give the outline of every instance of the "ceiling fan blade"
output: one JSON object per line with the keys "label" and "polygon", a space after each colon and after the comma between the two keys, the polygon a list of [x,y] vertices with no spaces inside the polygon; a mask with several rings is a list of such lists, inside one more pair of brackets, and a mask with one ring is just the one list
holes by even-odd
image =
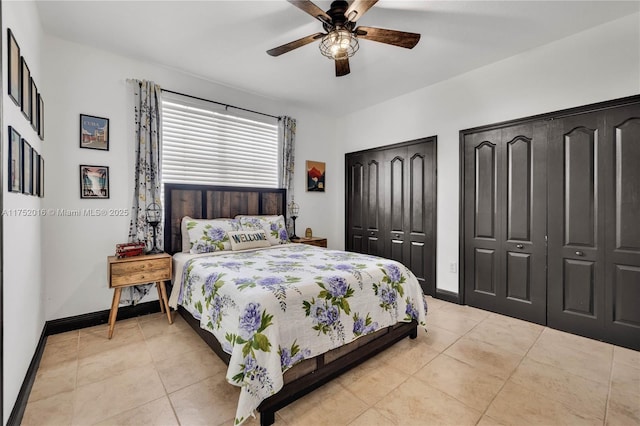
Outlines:
{"label": "ceiling fan blade", "polygon": [[371,8],[379,0],[355,0],[349,7],[345,13],[345,17],[351,22],[355,22]]}
{"label": "ceiling fan blade", "polygon": [[275,57],[288,52],[297,48],[301,47],[321,38],[325,34],[321,33],[316,33],[288,43],[275,48],[271,49],[267,51],[268,54]]}
{"label": "ceiling fan blade", "polygon": [[308,14],[324,23],[331,24],[332,20],[325,12],[312,2],[308,0],[286,0]]}
{"label": "ceiling fan blade", "polygon": [[349,59],[347,58],[343,58],[345,59],[336,59],[335,62],[336,77],[338,77],[346,75],[350,73]]}
{"label": "ceiling fan blade", "polygon": [[401,31],[370,27],[360,26],[354,30],[354,32],[358,38],[374,41],[410,49],[414,47],[420,39],[420,34],[405,32]]}

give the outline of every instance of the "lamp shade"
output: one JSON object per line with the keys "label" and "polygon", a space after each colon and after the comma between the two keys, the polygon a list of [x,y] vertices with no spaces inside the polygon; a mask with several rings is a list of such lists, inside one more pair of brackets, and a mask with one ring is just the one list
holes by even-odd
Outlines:
{"label": "lamp shade", "polygon": [[147,222],[150,224],[156,224],[160,223],[162,215],[162,212],[160,207],[157,203],[153,203],[148,206],[146,210]]}
{"label": "lamp shade", "polygon": [[297,216],[299,212],[299,206],[293,200],[291,203],[290,201],[288,208],[290,216]]}

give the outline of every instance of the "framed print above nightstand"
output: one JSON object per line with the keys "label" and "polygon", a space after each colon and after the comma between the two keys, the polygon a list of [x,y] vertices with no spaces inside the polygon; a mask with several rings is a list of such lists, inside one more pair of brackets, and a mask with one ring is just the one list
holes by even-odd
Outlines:
{"label": "framed print above nightstand", "polygon": [[80,114],[80,148],[96,149],[109,151],[109,119],[105,118]]}
{"label": "framed print above nightstand", "polygon": [[37,107],[38,115],[37,113],[38,119],[38,135],[41,140],[44,140],[44,102],[42,98],[42,96],[39,92],[38,97],[38,109]]}
{"label": "framed print above nightstand", "polygon": [[82,199],[109,199],[109,168],[105,166],[98,166],[80,165],[80,193]]}

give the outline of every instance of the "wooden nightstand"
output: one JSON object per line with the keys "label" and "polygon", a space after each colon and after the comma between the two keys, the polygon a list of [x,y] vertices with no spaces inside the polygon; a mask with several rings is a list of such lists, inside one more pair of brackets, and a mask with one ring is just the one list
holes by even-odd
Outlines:
{"label": "wooden nightstand", "polygon": [[312,237],[308,238],[304,237],[300,237],[296,239],[292,239],[291,241],[295,243],[299,243],[316,246],[326,248],[327,246],[327,238],[319,237]]}
{"label": "wooden nightstand", "polygon": [[109,319],[109,325],[108,338],[111,339],[115,325],[122,288],[130,286],[155,282],[158,294],[160,304],[161,312],[166,312],[169,324],[172,324],[172,319],[169,308],[167,294],[165,284],[165,280],[170,280],[172,275],[172,259],[170,255],[165,253],[158,254],[142,255],[119,259],[115,256],[108,256],[108,280],[109,288],[114,288],[114,294]]}

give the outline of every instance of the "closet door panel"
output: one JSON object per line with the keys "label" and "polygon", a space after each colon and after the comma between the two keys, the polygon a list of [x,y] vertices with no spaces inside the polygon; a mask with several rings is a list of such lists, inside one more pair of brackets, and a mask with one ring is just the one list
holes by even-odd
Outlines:
{"label": "closet door panel", "polygon": [[382,205],[383,201],[381,198],[381,168],[380,161],[376,158],[369,158],[366,164],[366,183],[367,189],[366,194],[366,210],[365,214],[366,218],[366,238],[367,244],[365,253],[379,256],[383,255],[379,241],[380,235],[380,231],[382,227]]}
{"label": "closet door panel", "polygon": [[551,127],[549,162],[549,208],[548,277],[548,325],[578,334],[602,338],[604,319],[604,278],[605,266],[604,233],[605,201],[604,172],[608,164],[604,161],[608,150],[603,136],[604,128],[604,115],[594,112],[553,120]]}
{"label": "closet door panel", "polygon": [[470,305],[540,323],[545,323],[546,301],[546,244],[545,240],[546,222],[546,128],[544,123],[529,123],[466,135],[465,143],[465,297]]}
{"label": "closet door panel", "polygon": [[606,226],[607,241],[606,246],[605,332],[614,338],[614,343],[640,350],[640,310],[637,305],[640,298],[640,104],[611,110],[606,117],[606,140],[611,146],[610,155],[607,159],[611,166],[606,176],[607,221]]}
{"label": "closet door panel", "polygon": [[407,155],[408,151],[406,147],[390,149],[384,151],[385,189],[385,213],[386,225],[385,232],[387,236],[384,244],[389,248],[388,257],[409,266],[410,262],[409,256],[410,250],[407,236],[409,232],[409,209],[410,211],[408,188],[409,162]]}
{"label": "closet door panel", "polygon": [[348,194],[347,201],[347,240],[346,248],[349,250],[362,253],[366,248],[363,243],[363,239],[365,235],[365,219],[364,215],[365,209],[365,162],[362,156],[350,156],[347,160],[347,190]]}
{"label": "closet door panel", "polygon": [[501,221],[498,208],[498,193],[500,141],[501,131],[497,130],[467,135],[465,139],[465,209],[464,213],[465,231],[465,297],[469,304],[495,311],[500,309],[499,293],[502,286],[500,282],[501,259],[504,252],[502,245],[499,225]]}
{"label": "closet door panel", "polygon": [[436,179],[436,143],[423,143],[407,146],[408,170],[408,190],[407,197],[409,205],[408,232],[409,255],[407,264],[417,278],[426,294],[435,294],[435,252],[434,243],[435,239]]}

